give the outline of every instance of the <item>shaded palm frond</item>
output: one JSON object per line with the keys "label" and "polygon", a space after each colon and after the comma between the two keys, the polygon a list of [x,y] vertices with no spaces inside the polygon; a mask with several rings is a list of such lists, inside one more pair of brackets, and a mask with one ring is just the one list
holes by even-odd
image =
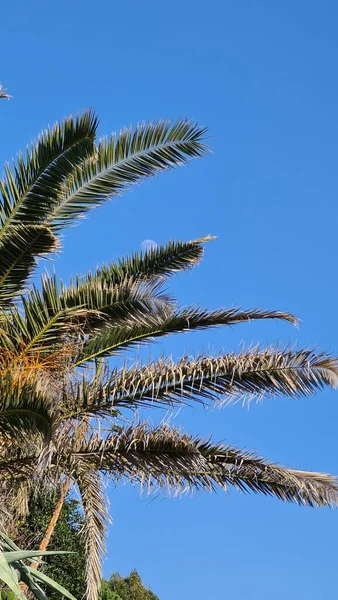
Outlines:
{"label": "shaded palm frond", "polygon": [[36,435],[42,435],[45,440],[49,440],[51,436],[53,421],[53,408],[51,405],[51,401],[47,394],[46,383],[41,381],[28,381],[19,373],[11,372],[1,376],[0,381],[0,428],[1,436],[8,436],[8,439],[12,438],[17,439],[23,437],[27,439],[27,432]]}
{"label": "shaded palm frond", "polygon": [[0,239],[0,305],[4,307],[10,303],[21,292],[36,264],[37,258],[43,256],[48,253],[57,251],[58,245],[58,240],[50,230],[44,226],[27,224],[19,226],[12,226],[4,236]]}
{"label": "shaded palm frond", "polygon": [[167,426],[162,426],[151,429],[146,423],[119,430],[119,434],[111,435],[106,439],[93,438],[85,443],[75,457],[104,473],[123,477],[140,483],[146,489],[156,485],[179,493],[189,489],[204,489],[212,491],[218,486],[226,490],[231,485],[241,491],[259,493],[276,497],[281,500],[309,506],[336,506],[338,498],[338,480],[330,475],[286,468],[268,461],[254,454],[227,445],[189,436]]}
{"label": "shaded palm frond", "polygon": [[76,471],[74,477],[80,492],[84,515],[83,533],[86,549],[86,598],[89,600],[97,600],[99,590],[101,585],[102,573],[101,561],[105,550],[105,541],[107,521],[106,503],[103,495],[100,477],[95,470],[88,468],[88,464],[78,460],[76,462]]}
{"label": "shaded palm frond", "polygon": [[12,490],[13,482],[19,482],[24,481],[29,477],[33,478],[36,471],[36,462],[38,458],[36,455],[28,456],[21,456],[18,450],[18,456],[9,459],[1,457],[0,464],[0,482],[10,483]]}
{"label": "shaded palm frond", "polygon": [[124,129],[117,135],[101,140],[98,146],[96,160],[89,160],[74,171],[63,191],[63,198],[54,214],[53,222],[55,227],[62,226],[69,220],[83,216],[89,209],[122,192],[125,188],[146,178],[172,167],[184,164],[189,158],[202,156],[206,152],[206,148],[202,141],[206,130],[189,121],[180,120],[172,124],[168,121],[160,121],[139,125],[134,129]]}
{"label": "shaded palm frond", "polygon": [[146,281],[150,279],[163,278],[167,278],[175,273],[192,268],[198,264],[203,256],[204,248],[204,244],[216,238],[212,236],[206,236],[198,239],[186,242],[178,241],[171,241],[165,245],[159,246],[143,253],[133,255],[108,264],[101,267],[96,271],[94,275],[89,275],[84,281],[96,281],[98,280],[107,284],[119,285],[124,282],[127,277],[139,281]]}
{"label": "shaded palm frond", "polygon": [[229,326],[253,320],[270,319],[279,319],[294,323],[298,322],[292,314],[275,311],[265,311],[257,309],[243,311],[237,308],[221,309],[209,312],[195,307],[189,307],[181,310],[169,305],[161,306],[134,322],[132,325],[115,327],[107,326],[98,335],[91,337],[84,347],[75,366],[79,366],[85,362],[101,357],[113,355],[120,351],[136,344],[149,342],[152,338],[164,336],[175,333],[181,333],[194,330],[209,328],[215,326]]}

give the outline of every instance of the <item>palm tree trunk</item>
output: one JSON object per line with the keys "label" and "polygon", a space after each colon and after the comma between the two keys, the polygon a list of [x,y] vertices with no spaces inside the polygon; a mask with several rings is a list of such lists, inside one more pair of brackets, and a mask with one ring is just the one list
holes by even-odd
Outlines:
{"label": "palm tree trunk", "polygon": [[[39,546],[39,550],[44,551],[46,550],[50,541],[51,537],[53,533],[59,517],[66,497],[70,486],[70,478],[68,477],[65,481],[61,488],[60,496],[57,502],[52,515],[44,536]],[[37,562],[32,564],[32,568],[38,568],[39,563]]]}

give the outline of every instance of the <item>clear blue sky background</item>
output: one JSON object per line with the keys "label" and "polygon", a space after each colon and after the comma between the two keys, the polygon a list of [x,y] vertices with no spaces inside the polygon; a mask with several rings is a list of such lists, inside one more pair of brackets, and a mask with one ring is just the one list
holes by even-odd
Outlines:
{"label": "clear blue sky background", "polygon": [[[141,241],[149,237],[160,243],[173,238],[189,239],[209,233],[218,235],[218,240],[207,246],[204,262],[198,269],[175,280],[171,287],[184,303],[196,302],[211,308],[235,304],[293,311],[302,319],[300,331],[279,323],[264,323],[173,338],[154,348],[156,354],[162,349],[178,356],[186,349],[213,351],[236,348],[241,340],[267,343],[277,340],[337,351],[337,261],[338,41],[338,3],[334,0],[224,0],[163,2],[62,0],[52,2],[18,0],[1,6],[1,80],[15,97],[10,103],[1,103],[1,159],[10,159],[48,123],[89,105],[96,108],[101,118],[100,132],[107,133],[131,123],[161,117],[191,117],[210,128],[212,155],[132,189],[122,198],[96,211],[83,225],[66,233],[63,255],[56,261],[60,277],[83,272],[103,261],[140,248]],[[302,509],[267,498],[230,493],[172,500],[161,497],[140,499],[139,490],[124,486],[109,491],[112,516],[105,573],[118,570],[125,574],[135,567],[162,600],[210,599],[253,600],[316,599],[334,596],[336,590],[338,513],[327,510]],[[325,391],[314,398],[292,401],[285,399],[271,400],[247,410],[238,405],[219,412],[197,409],[183,410],[171,420],[191,430],[252,449],[290,466],[338,473],[337,392]],[[161,413],[152,413],[152,421],[162,418]]]}

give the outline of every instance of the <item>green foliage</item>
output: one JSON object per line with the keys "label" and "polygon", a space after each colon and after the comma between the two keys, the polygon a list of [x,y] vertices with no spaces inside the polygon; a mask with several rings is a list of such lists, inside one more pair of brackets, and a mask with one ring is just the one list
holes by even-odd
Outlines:
{"label": "green foliage", "polygon": [[159,600],[158,596],[153,593],[150,589],[145,588],[139,575],[136,570],[132,570],[130,574],[126,577],[123,577],[117,573],[113,574],[108,582],[104,581],[101,589],[100,600]]}
{"label": "green foliage", "polygon": [[[78,501],[69,497],[64,504],[53,534],[50,548],[65,549],[75,553],[71,555],[51,556],[46,557],[43,572],[57,581],[67,589],[79,600],[83,597],[86,589],[85,580],[85,546],[80,534],[80,530],[83,523]],[[57,493],[46,496],[39,496],[30,500],[30,514],[18,529],[18,536],[21,546],[28,547],[35,547],[39,545],[47,528],[57,500]],[[59,595],[52,590],[48,595],[49,600],[59,599]]]}
{"label": "green foliage", "polygon": [[21,550],[5,533],[0,531],[0,596],[2,591],[7,599],[9,591],[17,600],[27,600],[26,589],[29,593],[29,597],[38,600],[47,600],[47,596],[41,587],[41,583],[47,586],[69,600],[76,600],[76,598],[65,588],[59,583],[41,572],[38,568],[45,557],[57,554],[69,555],[68,551],[58,551],[26,550]]}
{"label": "green foliage", "polygon": [[115,591],[113,591],[110,582],[105,580],[102,580],[102,582],[99,596],[99,600],[122,600],[120,595]]}
{"label": "green foliage", "polygon": [[[56,580],[80,600],[84,595],[86,590],[85,575],[85,545],[80,533],[83,522],[83,518],[79,508],[79,503],[76,499],[68,497],[64,504],[53,534],[51,542],[51,548],[64,548],[73,552],[72,556],[66,555],[46,556],[44,560],[43,573]],[[24,523],[20,524],[17,537],[21,545],[25,544],[25,547],[37,546],[41,541],[53,512],[57,496],[51,493],[48,497],[43,495],[30,500],[30,514]],[[108,581],[103,579],[100,592],[100,600],[158,600],[157,596],[150,590],[145,588],[138,573],[134,570],[125,578],[115,572]],[[1,592],[0,600],[17,600],[12,592]],[[48,600],[60,600],[59,594],[52,589],[48,594]]]}

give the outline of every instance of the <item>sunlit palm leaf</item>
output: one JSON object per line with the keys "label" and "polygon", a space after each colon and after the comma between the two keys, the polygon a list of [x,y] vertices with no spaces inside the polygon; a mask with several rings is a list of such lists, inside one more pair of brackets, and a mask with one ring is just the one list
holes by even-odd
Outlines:
{"label": "sunlit palm leaf", "polygon": [[168,426],[160,426],[152,429],[146,423],[123,429],[105,439],[93,438],[85,443],[75,456],[100,471],[140,482],[146,489],[155,485],[177,492],[193,489],[213,490],[218,486],[226,490],[230,485],[242,491],[248,491],[274,496],[282,500],[310,506],[336,506],[338,498],[338,479],[329,475],[285,468],[270,462],[250,452],[243,451],[233,447],[190,436]]}
{"label": "sunlit palm leaf", "polygon": [[24,340],[26,352],[37,352],[47,354],[55,352],[58,343],[65,347],[65,335],[68,335],[68,347],[72,340],[78,347],[88,334],[98,332],[109,324],[111,326],[134,324],[135,320],[149,314],[170,303],[167,296],[158,293],[158,285],[149,283],[140,286],[134,279],[127,279],[119,286],[90,280],[83,282],[80,278],[67,287],[63,285],[59,285],[55,277],[45,276],[42,282],[41,291],[34,287],[23,301],[24,313],[13,316],[12,331],[16,333],[17,337]]}
{"label": "sunlit palm leaf", "polygon": [[97,119],[91,111],[86,111],[80,116],[75,118],[71,117],[43,133],[36,144],[27,150],[25,157],[20,155],[13,167],[6,165],[4,179],[0,181],[0,235],[1,259],[5,257],[6,267],[2,267],[2,279],[5,289],[2,295],[9,291],[11,295],[20,293],[25,278],[29,276],[35,264],[35,257],[56,251],[56,241],[50,230],[52,217],[55,207],[59,206],[61,189],[67,176],[82,162],[94,153],[94,141],[97,124]]}
{"label": "sunlit palm leaf", "polygon": [[267,395],[296,397],[309,395],[327,385],[334,387],[338,387],[338,360],[326,354],[307,350],[294,351],[269,348],[264,350],[255,349],[241,354],[234,353],[212,357],[205,356],[190,360],[185,357],[175,363],[169,359],[160,360],[140,368],[117,370],[106,385],[106,394],[109,394],[110,402],[116,406],[127,404],[150,404],[154,402],[167,403],[194,398],[218,400],[222,403],[255,398],[260,399]]}
{"label": "sunlit palm leaf", "polygon": [[107,520],[106,506],[101,485],[100,478],[95,470],[88,468],[88,464],[78,460],[77,465],[75,479],[80,491],[82,504],[84,513],[84,524],[83,531],[86,547],[86,600],[97,600],[98,594],[101,584],[102,572],[101,563],[105,548],[105,539]]}
{"label": "sunlit palm leaf", "polygon": [[2,197],[1,215],[2,225],[0,232],[0,238],[12,225],[31,224],[45,224],[45,220],[50,217],[55,206],[59,204],[59,193],[64,180],[73,170],[75,166],[79,164],[94,151],[94,142],[98,120],[92,111],[84,111],[80,116],[67,118],[61,124],[57,124],[51,129],[46,130],[40,137],[37,142],[27,149],[25,156],[20,155],[13,167],[6,166],[4,179],[0,183],[0,190]]}
{"label": "sunlit palm leaf", "polygon": [[89,279],[95,281],[97,280],[115,285],[119,285],[124,282],[126,278],[130,278],[140,281],[146,281],[150,279],[163,278],[167,278],[173,274],[196,266],[202,258],[204,250],[203,244],[215,238],[211,236],[207,236],[187,242],[175,241],[171,241],[167,244],[156,248],[141,254],[134,254],[130,257],[120,259],[117,263],[113,262],[98,269],[95,274],[88,277],[85,281]]}
{"label": "sunlit palm leaf", "polygon": [[107,327],[99,334],[93,337],[85,344],[81,354],[75,366],[79,366],[85,362],[101,357],[113,355],[120,351],[136,344],[148,342],[155,337],[224,325],[229,326],[253,320],[270,319],[281,319],[293,323],[298,322],[292,314],[275,311],[264,311],[257,309],[243,311],[237,308],[223,309],[208,312],[198,308],[190,307],[180,310],[168,305],[157,309],[137,320],[131,326]]}
{"label": "sunlit palm leaf", "polygon": [[233,353],[216,357],[205,356],[195,359],[183,358],[176,362],[169,359],[161,359],[142,367],[114,369],[110,374],[89,382],[85,380],[70,385],[65,394],[63,405],[67,416],[77,416],[89,414],[96,416],[110,416],[113,408],[122,407],[129,408],[163,406],[173,405],[178,402],[187,403],[191,400],[200,402],[215,401],[218,406],[237,401],[249,402],[254,399],[260,400],[267,396],[283,396],[296,397],[307,396],[328,385],[334,388],[338,386],[338,360],[326,354],[305,350],[294,351],[270,348],[263,350],[254,349],[242,354]]}
{"label": "sunlit palm leaf", "polygon": [[138,125],[135,129],[126,129],[108,139],[101,140],[98,147],[96,160],[90,160],[75,170],[63,192],[63,199],[54,214],[53,227],[63,227],[66,223],[84,215],[89,209],[120,193],[127,187],[168,168],[184,164],[189,158],[201,156],[207,151],[203,141],[205,131],[190,121],[180,120],[172,124],[168,121],[159,121],[152,123]]}

